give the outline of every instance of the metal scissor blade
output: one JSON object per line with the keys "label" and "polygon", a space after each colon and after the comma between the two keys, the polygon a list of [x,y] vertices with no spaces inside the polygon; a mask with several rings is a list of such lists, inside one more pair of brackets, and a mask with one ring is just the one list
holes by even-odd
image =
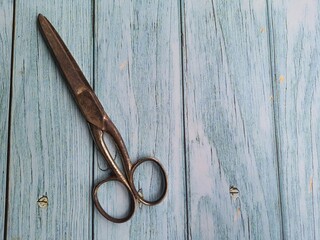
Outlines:
{"label": "metal scissor blade", "polygon": [[62,74],[66,80],[73,95],[81,111],[85,117],[87,121],[91,123],[100,129],[105,130],[105,121],[108,120],[108,117],[99,101],[78,65],[71,54],[61,38],[55,29],[48,20],[47,18],[40,14],[38,16],[38,20],[41,33],[55,60],[60,69]]}

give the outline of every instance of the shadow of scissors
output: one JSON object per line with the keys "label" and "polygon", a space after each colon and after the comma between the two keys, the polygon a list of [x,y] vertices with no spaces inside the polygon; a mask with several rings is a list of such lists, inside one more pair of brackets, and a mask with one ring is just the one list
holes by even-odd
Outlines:
{"label": "shadow of scissors", "polygon": [[[43,15],[39,14],[38,20],[40,31],[48,47],[51,51],[52,55],[60,69],[62,74],[66,80],[76,102],[82,113],[87,121],[94,140],[98,148],[112,171],[112,175],[100,182],[93,188],[93,202],[100,213],[107,219],[116,223],[121,223],[129,220],[132,216],[138,203],[142,203],[149,206],[158,204],[162,201],[166,194],[167,190],[167,177],[164,169],[160,162],[154,158],[143,158],[132,164],[129,157],[125,144],[120,134],[115,126],[104,110],[100,102],[76,62],[59,35],[52,25]],[[124,217],[114,217],[107,213],[100,203],[98,197],[98,191],[101,186],[112,181],[122,183],[130,195],[130,209]],[[144,199],[136,189],[133,179],[134,172],[140,165],[147,162],[154,164],[159,168],[162,176],[162,188],[158,198],[152,201]],[[125,174],[122,173],[111,155],[103,138],[104,133],[109,134],[120,152],[122,162]]]}

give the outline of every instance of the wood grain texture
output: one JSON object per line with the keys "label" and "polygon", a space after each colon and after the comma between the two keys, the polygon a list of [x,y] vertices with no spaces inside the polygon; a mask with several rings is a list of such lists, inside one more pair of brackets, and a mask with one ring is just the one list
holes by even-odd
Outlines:
{"label": "wood grain texture", "polygon": [[0,141],[1,139],[0,148],[0,238],[4,235],[5,207],[6,185],[7,169],[8,128],[9,112],[10,83],[11,54],[12,46],[13,11],[13,1],[9,1],[1,0],[0,3]]}
{"label": "wood grain texture", "polygon": [[319,83],[320,41],[320,21],[319,17],[320,7],[319,1],[270,1],[270,25],[273,33],[272,37],[274,73],[273,78],[275,107],[276,113],[280,171],[280,184],[282,204],[284,239],[320,239],[320,228],[319,205],[320,199],[319,188],[320,168],[319,161],[320,119],[319,112],[320,108],[319,101],[320,87]]}
{"label": "wood grain texture", "polygon": [[[16,1],[16,8],[11,116],[11,124],[9,128],[10,71],[13,18],[13,0],[0,1],[0,237],[4,232],[8,132],[10,128],[9,195],[7,239],[254,239],[320,239],[319,190],[320,166],[318,162],[320,133],[319,128],[319,51],[320,10],[319,1],[250,0],[246,1],[198,0],[144,1],[75,1]],[[169,189],[166,199],[159,206],[137,208],[132,220],[122,224],[115,224],[104,219],[92,205],[91,190],[93,185],[108,175],[103,159],[94,147],[87,127],[37,28],[36,19],[39,12],[47,16],[59,32],[95,90],[104,107],[123,137],[133,162],[142,156],[158,157],[168,173]],[[152,169],[143,169],[137,180],[139,187],[145,179],[152,181],[156,176]],[[36,201],[43,196],[48,196],[48,207],[41,208]],[[115,199],[121,205],[125,200],[121,192],[117,191]],[[108,202],[114,197],[102,192],[102,202]],[[151,185],[143,191],[154,191]],[[117,208],[113,201],[111,211]]]}
{"label": "wood grain texture", "polygon": [[[187,144],[188,199],[189,235],[190,239],[281,239],[281,225],[280,200],[278,184],[274,121],[273,114],[272,92],[267,23],[267,7],[265,1],[208,1],[198,1],[184,0],[184,27],[185,41],[184,52],[186,140]],[[229,194],[230,186],[238,189],[239,194]]]}
{"label": "wood grain texture", "polygon": [[[117,225],[104,220],[99,213],[95,210],[94,225],[94,239],[117,239],[120,235],[122,239],[185,239],[186,219],[184,173],[185,175],[183,148],[182,121],[181,68],[179,16],[179,1],[96,1],[95,12],[95,85],[97,94],[111,118],[119,129],[128,148],[132,161],[136,161],[139,157],[150,156],[156,156],[164,166],[168,174],[169,186],[167,197],[162,203],[156,206],[138,208],[132,219],[126,223]],[[105,177],[106,173],[99,169],[103,164],[99,154],[96,161],[95,174],[95,180]],[[143,176],[152,176],[152,171],[143,171]],[[107,193],[104,200],[108,200]]]}
{"label": "wood grain texture", "polygon": [[[92,231],[91,185],[92,177],[92,142],[84,120],[76,106],[37,28],[37,15],[41,13],[48,17],[56,27],[87,76],[92,76],[92,29],[91,4],[87,1],[61,1],[57,0],[48,2],[42,1],[16,1],[16,23],[12,115],[10,158],[10,179],[8,227],[8,239],[90,239]],[[38,206],[37,200],[42,196],[48,196],[48,205],[45,209]]]}

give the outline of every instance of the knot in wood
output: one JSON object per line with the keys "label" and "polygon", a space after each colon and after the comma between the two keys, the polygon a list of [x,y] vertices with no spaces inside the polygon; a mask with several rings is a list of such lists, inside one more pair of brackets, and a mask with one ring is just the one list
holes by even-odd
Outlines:
{"label": "knot in wood", "polygon": [[46,208],[48,205],[48,197],[47,196],[43,196],[39,198],[37,202],[39,207],[42,208]]}
{"label": "knot in wood", "polygon": [[232,186],[231,186],[229,190],[230,193],[232,198],[235,199],[239,197],[239,191],[236,187]]}

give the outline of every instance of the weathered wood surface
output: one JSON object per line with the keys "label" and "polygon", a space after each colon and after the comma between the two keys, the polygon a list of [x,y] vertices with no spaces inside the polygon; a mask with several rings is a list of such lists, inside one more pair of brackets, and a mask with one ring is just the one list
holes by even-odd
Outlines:
{"label": "weathered wood surface", "polygon": [[[189,236],[193,239],[281,239],[281,215],[279,205],[280,199],[279,195],[275,141],[275,132],[273,118],[272,86],[267,27],[268,27],[266,5],[265,1],[232,1],[227,3],[223,1],[198,1],[196,5],[192,0],[184,0],[184,42],[185,109],[186,131],[188,174],[188,192]],[[238,189],[239,193],[229,193],[231,187]]]}
{"label": "weathered wood surface", "polygon": [[[13,90],[12,103],[12,108],[9,185],[9,198],[7,239],[90,239],[92,230],[91,184],[92,174],[92,143],[87,127],[54,63],[37,27],[37,16],[39,12],[47,16],[59,30],[61,35],[70,48],[86,75],[90,78],[92,74],[92,24],[91,7],[87,1],[57,1],[48,4],[43,1],[17,1],[16,5]],[[38,207],[37,200],[44,195],[48,197],[48,206],[44,208]]]}
{"label": "weathered wood surface", "polygon": [[[111,238],[116,240],[120,235],[122,239],[184,239],[186,224],[185,199],[183,144],[181,70],[179,5],[177,1],[152,1],[148,2],[110,1],[101,1],[96,1],[95,14],[95,89],[106,110],[118,128],[128,146],[129,154],[133,161],[145,156],[156,156],[164,166],[168,174],[169,183],[168,194],[164,202],[156,206],[138,208],[131,221],[119,225],[107,223],[96,210],[94,212],[94,238],[99,239]],[[102,179],[105,174],[96,164],[94,180]],[[152,169],[143,169],[143,177],[152,177]],[[140,185],[148,186],[142,182],[149,179],[137,179]],[[95,164],[103,161],[98,157]],[[106,194],[106,201],[111,197]]]}
{"label": "weathered wood surface", "polygon": [[320,107],[319,103],[320,87],[319,83],[320,43],[320,21],[319,17],[320,7],[320,1],[272,1],[270,5],[269,17],[271,21],[272,41],[272,57],[274,68],[273,77],[277,130],[277,140],[279,159],[280,184],[283,222],[284,239],[320,239],[320,225],[319,204],[320,200],[319,187],[320,167],[319,162],[320,118],[319,113]]}
{"label": "weathered wood surface", "polygon": [[[225,1],[220,0],[140,1],[26,1],[0,1],[0,133],[1,137],[0,156],[0,233],[6,239],[288,239],[316,239],[320,238],[318,141],[319,137],[319,105],[317,99],[319,92],[319,1],[279,1],[247,0]],[[37,13],[43,13],[54,24],[92,85],[106,110],[120,131],[133,161],[144,156],[157,156],[168,171],[169,191],[164,202],[158,206],[138,208],[132,219],[125,224],[114,224],[103,219],[92,205],[91,190],[93,185],[108,175],[103,159],[94,147],[88,129],[52,59],[36,26]],[[121,212],[120,206],[124,201],[123,194],[118,188],[116,198],[108,192],[101,192],[103,202],[114,201],[107,206],[111,211]],[[150,184],[154,179],[151,168],[141,170],[137,180],[139,186],[146,182],[144,193],[154,191]],[[12,103],[9,107],[12,29],[15,28]],[[36,200],[43,196],[48,197],[48,207],[40,207]],[[8,193],[6,197],[6,174],[9,178]],[[6,210],[8,215],[6,232],[4,220]],[[4,209],[7,196],[8,208]],[[11,122],[8,121],[11,107]],[[7,149],[10,158],[7,164]],[[10,139],[8,147],[8,128]]]}
{"label": "weathered wood surface", "polygon": [[9,118],[9,109],[10,87],[11,58],[12,40],[13,16],[13,1],[0,0],[0,5],[0,238],[4,235],[5,211],[6,182],[7,170],[7,153]]}

